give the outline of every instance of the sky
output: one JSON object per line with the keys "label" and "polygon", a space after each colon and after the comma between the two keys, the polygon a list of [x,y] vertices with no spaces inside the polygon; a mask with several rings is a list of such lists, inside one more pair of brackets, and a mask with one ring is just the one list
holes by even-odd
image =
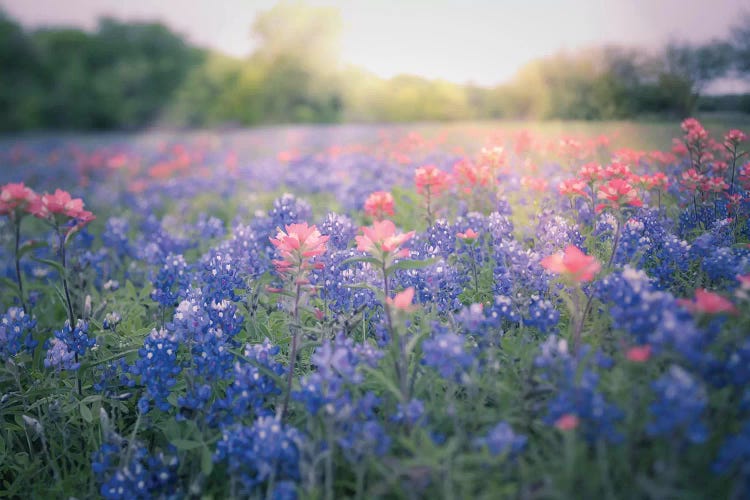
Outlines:
{"label": "sky", "polygon": [[[724,37],[743,9],[750,12],[748,0],[311,0],[309,4],[339,7],[343,21],[342,58],[344,62],[358,65],[384,78],[406,73],[464,83],[490,85],[508,81],[523,64],[533,59],[558,52],[608,43],[655,49],[670,40],[698,42]],[[99,16],[107,15],[125,20],[158,20],[198,45],[213,48],[235,56],[247,56],[253,48],[250,26],[257,12],[271,7],[277,2],[266,0],[0,0],[0,7],[25,26],[73,25],[93,29]]]}

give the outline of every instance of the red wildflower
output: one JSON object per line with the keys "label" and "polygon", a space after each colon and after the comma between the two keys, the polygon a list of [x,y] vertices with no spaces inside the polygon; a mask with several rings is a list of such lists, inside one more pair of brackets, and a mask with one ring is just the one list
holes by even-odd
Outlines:
{"label": "red wildflower", "polygon": [[415,233],[414,231],[406,233],[396,234],[396,229],[394,224],[391,220],[375,221],[371,227],[361,227],[363,234],[356,236],[357,250],[375,254],[390,254],[394,253],[398,256],[404,256],[408,255],[408,249],[400,249],[400,246],[413,237]]}
{"label": "red wildflower", "polygon": [[575,179],[568,179],[561,182],[558,188],[559,193],[566,196],[579,196],[588,198],[587,185],[586,181],[579,179],[573,178]]}
{"label": "red wildflower", "polygon": [[274,246],[282,259],[273,261],[278,272],[282,274],[294,272],[300,275],[316,266],[310,263],[311,258],[324,254],[329,237],[321,235],[316,226],[310,226],[306,223],[286,225],[286,232],[279,229],[275,238],[268,238]]}
{"label": "red wildflower", "polygon": [[448,188],[450,181],[449,173],[439,170],[435,165],[427,165],[416,169],[415,176],[415,182],[419,193],[424,194],[428,189],[431,195],[438,195]]}
{"label": "red wildflower", "polygon": [[636,346],[632,347],[627,351],[626,356],[627,359],[633,362],[641,363],[646,361],[650,358],[652,349],[650,345],[645,345],[641,346]]}
{"label": "red wildflower", "polygon": [[613,179],[598,188],[597,194],[597,198],[604,201],[596,207],[597,213],[607,206],[617,210],[624,205],[639,207],[643,205],[635,188],[629,183],[622,179]]}
{"label": "red wildflower", "polygon": [[411,311],[415,309],[415,307],[412,303],[414,297],[415,291],[414,287],[410,287],[397,294],[392,298],[388,297],[386,300],[387,304],[395,309],[407,312]]}
{"label": "red wildflower", "polygon": [[541,262],[542,267],[553,273],[566,276],[578,283],[592,280],[601,268],[601,264],[597,261],[595,257],[586,255],[574,245],[569,245],[565,251],[545,257]]}
{"label": "red wildflower", "polygon": [[554,426],[558,429],[562,431],[568,431],[573,430],[579,426],[580,420],[576,415],[572,414],[565,414],[559,418],[555,421]]}
{"label": "red wildflower", "polygon": [[473,229],[469,228],[464,232],[459,232],[456,236],[461,239],[468,240],[474,240],[478,237],[478,233],[476,233]]}
{"label": "red wildflower", "polygon": [[693,300],[687,299],[678,299],[678,303],[693,313],[713,314],[726,313],[737,314],[737,309],[732,302],[718,294],[700,288],[695,290],[695,296]]}
{"label": "red wildflower", "polygon": [[38,199],[38,195],[32,190],[24,185],[24,183],[10,183],[0,187],[0,215],[8,215],[16,209],[26,210],[30,206]]}
{"label": "red wildflower", "polygon": [[364,210],[367,215],[377,220],[381,220],[387,215],[394,216],[394,201],[393,197],[389,192],[381,191],[376,191],[369,195],[364,205]]}

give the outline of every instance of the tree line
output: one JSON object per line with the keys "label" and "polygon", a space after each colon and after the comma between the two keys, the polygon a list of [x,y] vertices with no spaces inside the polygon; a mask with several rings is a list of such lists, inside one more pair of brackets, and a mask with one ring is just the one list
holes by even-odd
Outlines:
{"label": "tree line", "polygon": [[42,129],[136,129],[151,126],[197,127],[286,123],[382,122],[401,121],[492,119],[624,119],[649,115],[687,116],[699,109],[750,112],[750,95],[707,97],[702,93],[711,82],[724,77],[750,79],[750,13],[745,13],[724,39],[698,44],[674,42],[657,51],[611,46],[558,54],[529,62],[509,82],[492,87],[463,85],[405,74],[385,80],[357,67],[341,65],[338,52],[342,24],[337,9],[293,3],[282,3],[257,15],[251,30],[258,43],[254,53],[246,58],[236,58],[190,44],[185,38],[159,23],[125,22],[103,17],[94,31],[71,28],[27,29],[0,11],[0,129],[5,132]]}

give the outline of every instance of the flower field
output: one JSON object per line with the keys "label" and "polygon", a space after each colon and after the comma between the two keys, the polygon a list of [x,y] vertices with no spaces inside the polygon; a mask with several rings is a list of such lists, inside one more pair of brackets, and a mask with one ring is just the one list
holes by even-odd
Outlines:
{"label": "flower field", "polygon": [[44,139],[6,143],[0,149],[0,280],[0,497],[69,498],[447,498],[651,498],[750,498],[750,140],[737,128],[710,134],[697,119],[687,119],[667,150],[639,150],[610,135],[550,135],[469,127],[417,132],[408,128],[268,129],[238,135],[198,134],[165,138]]}

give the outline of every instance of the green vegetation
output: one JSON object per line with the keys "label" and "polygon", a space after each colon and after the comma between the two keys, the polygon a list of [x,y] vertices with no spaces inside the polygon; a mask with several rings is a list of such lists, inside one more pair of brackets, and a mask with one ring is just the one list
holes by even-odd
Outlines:
{"label": "green vegetation", "polygon": [[255,52],[247,58],[235,58],[194,46],[162,24],[102,19],[93,33],[71,28],[47,28],[29,32],[0,11],[0,128],[0,132],[40,129],[136,129],[149,126],[194,127],[288,123],[388,122],[519,119],[616,120],[647,116],[684,117],[699,111],[750,112],[750,95],[702,97],[707,84],[721,77],[750,78],[750,13],[737,24],[727,40],[716,40],[700,45],[673,42],[655,55],[634,49],[612,46],[556,55],[529,62],[510,82],[490,88],[403,75],[384,80],[361,69],[341,65],[338,52],[341,22],[337,9],[307,6],[297,2],[280,4],[258,15],[251,29],[258,43]]}

